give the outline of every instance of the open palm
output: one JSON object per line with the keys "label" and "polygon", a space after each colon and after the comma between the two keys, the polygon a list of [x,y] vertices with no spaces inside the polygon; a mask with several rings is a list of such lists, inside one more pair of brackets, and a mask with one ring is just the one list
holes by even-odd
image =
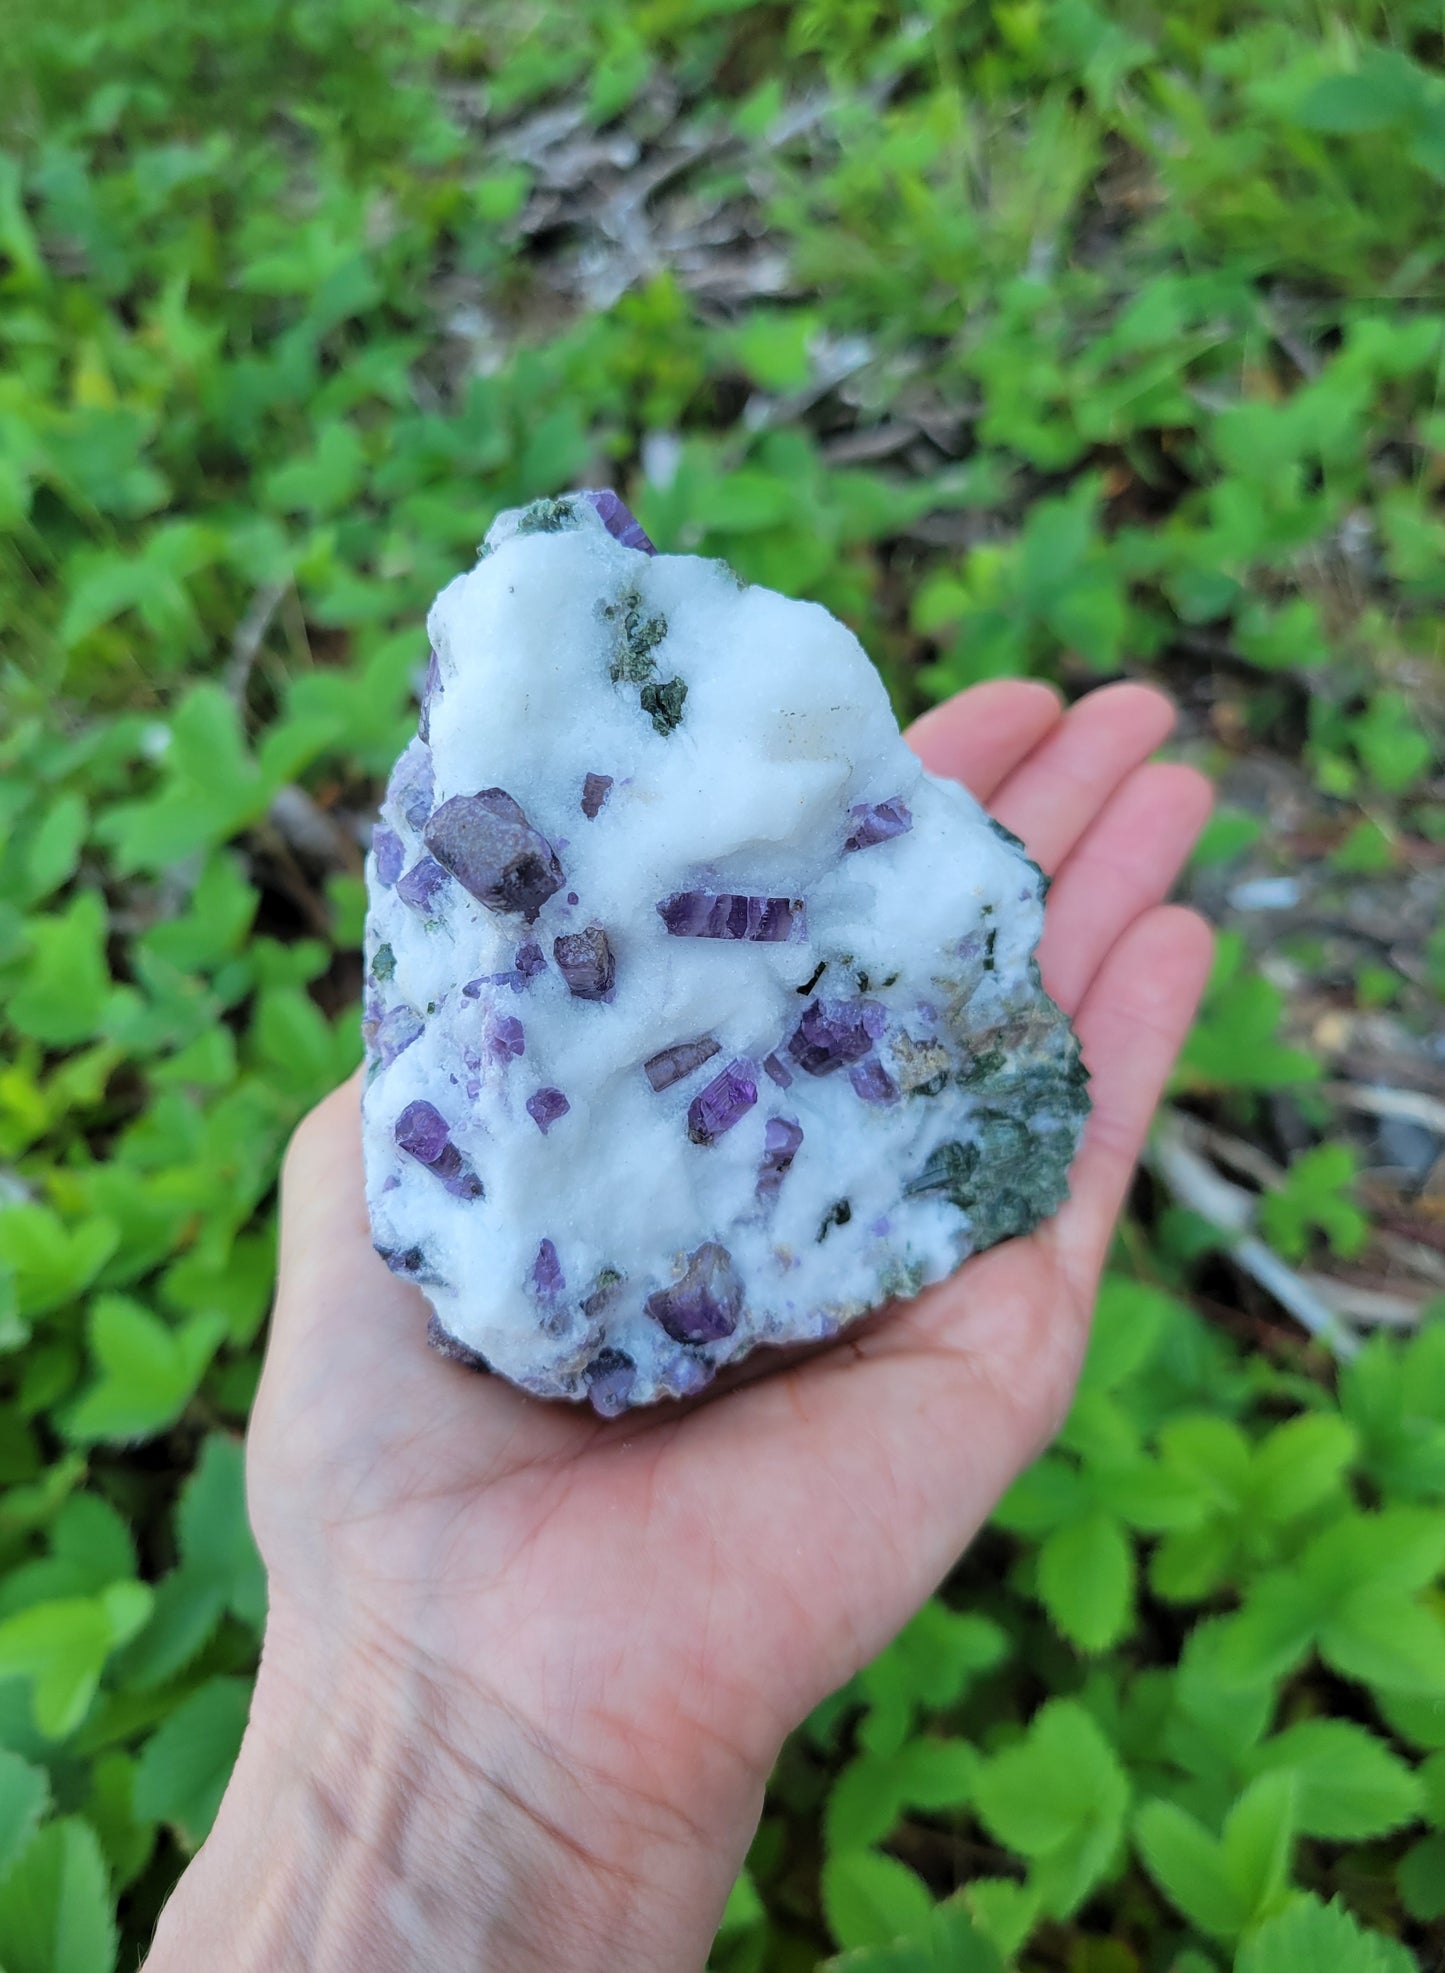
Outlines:
{"label": "open palm", "polygon": [[456,1760],[485,1766],[504,1718],[553,1779],[513,1783],[534,1813],[601,1871],[622,1871],[651,1844],[687,1851],[700,1959],[783,1737],[812,1706],[884,1645],[944,1575],[1012,1477],[1059,1425],[1077,1374],[1101,1266],[1141,1143],[1208,967],[1209,932],[1192,913],[1161,904],[1208,810],[1208,785],[1190,769],[1147,761],[1172,724],[1168,701],[1141,686],[1106,687],[1064,714],[1043,686],[1003,681],[974,689],[918,722],[909,739],[930,769],[963,780],[1055,876],[1040,956],[1047,987],[1076,1020],[1095,1100],[1066,1208],[1034,1233],[967,1262],[952,1278],[805,1359],[755,1357],[731,1385],[688,1407],[669,1404],[607,1422],[458,1368],[425,1347],[423,1301],[372,1253],[365,1211],[355,1081],[333,1095],[301,1126],[287,1166],[279,1298],[250,1441],[251,1512],[271,1577],[276,1652],[364,1660],[425,1690]]}

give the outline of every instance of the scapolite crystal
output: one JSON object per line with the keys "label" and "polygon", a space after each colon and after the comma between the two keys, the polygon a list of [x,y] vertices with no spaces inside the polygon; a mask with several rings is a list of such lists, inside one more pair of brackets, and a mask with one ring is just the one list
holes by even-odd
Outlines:
{"label": "scapolite crystal", "polygon": [[961,788],[925,774],[900,737],[880,681],[853,636],[819,607],[743,586],[722,563],[657,553],[615,494],[595,492],[536,503],[497,520],[477,562],[434,605],[424,721],[393,772],[368,863],[365,1140],[370,1211],[377,1250],[432,1303],[432,1340],[459,1362],[482,1364],[534,1394],[588,1401],[605,1416],[667,1396],[687,1396],[756,1346],[823,1339],[892,1296],[909,1294],[1058,1208],[1088,1102],[1075,1038],[1037,980],[1044,879]]}

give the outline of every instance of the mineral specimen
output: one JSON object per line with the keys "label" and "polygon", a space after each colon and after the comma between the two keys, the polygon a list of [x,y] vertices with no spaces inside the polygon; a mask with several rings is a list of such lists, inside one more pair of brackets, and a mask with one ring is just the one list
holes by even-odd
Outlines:
{"label": "mineral specimen", "polygon": [[819,607],[741,585],[722,563],[658,554],[614,493],[586,493],[538,503],[497,520],[477,561],[435,603],[422,720],[392,777],[368,861],[365,1138],[370,1212],[377,1251],[432,1303],[431,1339],[455,1360],[495,1371],[536,1395],[589,1401],[603,1415],[696,1389],[756,1346],[822,1339],[880,1303],[943,1277],[970,1253],[1029,1228],[1060,1205],[1088,1098],[1069,1024],[1042,992],[1033,957],[1045,882],[1018,845],[959,786],[927,776],[901,739],[878,678],[853,636]]}

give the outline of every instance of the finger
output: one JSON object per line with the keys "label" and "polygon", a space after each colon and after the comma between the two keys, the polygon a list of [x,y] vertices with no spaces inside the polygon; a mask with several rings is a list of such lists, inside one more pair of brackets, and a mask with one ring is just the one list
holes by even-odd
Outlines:
{"label": "finger", "polygon": [[1043,1231],[1083,1306],[1089,1304],[1153,1114],[1192,1019],[1210,969],[1213,932],[1195,912],[1175,905],[1147,910],[1114,945],[1089,988],[1075,1023],[1091,1078],[1092,1109],[1071,1175],[1069,1201]]}
{"label": "finger", "polygon": [[995,789],[1062,719],[1061,701],[1052,687],[1035,680],[1010,679],[987,682],[964,691],[918,718],[904,737],[929,771],[961,783],[981,801],[987,801]]}
{"label": "finger", "polygon": [[1082,1002],[1091,980],[1116,941],[1141,913],[1165,899],[1208,816],[1214,792],[1207,778],[1188,766],[1150,762],[1128,776],[1063,865],[1049,896],[1038,956],[1047,991],[1071,1014]]}
{"label": "finger", "polygon": [[1167,696],[1152,688],[1125,682],[1092,692],[1071,708],[1057,728],[1010,774],[990,800],[991,810],[1004,825],[1022,838],[1029,853],[1046,871],[1054,871],[1092,823],[1118,785],[1161,744],[1172,728],[1175,710]]}

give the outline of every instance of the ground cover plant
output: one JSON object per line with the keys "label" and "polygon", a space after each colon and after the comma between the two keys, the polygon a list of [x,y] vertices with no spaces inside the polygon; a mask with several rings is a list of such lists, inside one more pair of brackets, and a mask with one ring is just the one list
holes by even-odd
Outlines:
{"label": "ground cover plant", "polygon": [[242,1509],[240,1448],[272,1280],[272,1186],[287,1131],[357,1059],[361,858],[371,799],[408,723],[425,605],[501,506],[577,484],[618,483],[660,545],[726,554],[745,576],[823,600],[864,636],[904,713],[981,676],[1030,671],[1073,691],[1119,673],[1158,678],[1181,698],[1181,748],[1224,784],[1190,884],[1224,926],[1216,975],[1115,1255],[1081,1392],[1058,1445],[1018,1482],[939,1598],[790,1744],[714,1955],[720,1973],[1027,1968],[1078,1973],[1398,1973],[1445,1959],[1445,1124],[1441,608],[1445,595],[1445,55],[1439,10],[1417,2],[1096,8],[1090,0],[750,5],[731,0],[446,0],[138,0],[123,9],[0,0],[0,1964],[10,1973],[96,1973],[137,1963],[166,1890],[209,1825],[243,1726],[265,1595]]}

